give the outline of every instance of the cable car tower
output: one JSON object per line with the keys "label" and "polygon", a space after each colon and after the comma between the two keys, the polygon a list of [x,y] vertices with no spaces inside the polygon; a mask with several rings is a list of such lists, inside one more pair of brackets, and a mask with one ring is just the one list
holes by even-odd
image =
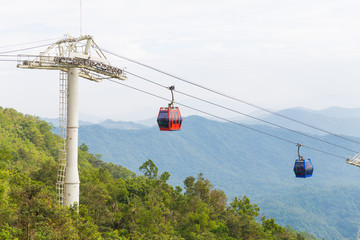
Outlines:
{"label": "cable car tower", "polygon": [[360,167],[360,153],[358,153],[355,155],[350,159],[351,158],[347,159],[346,158],[346,163],[359,167]]}
{"label": "cable car tower", "polygon": [[122,80],[127,80],[123,70],[111,65],[101,50],[89,35],[85,35],[77,38],[67,37],[54,43],[38,56],[30,55],[18,55],[18,68],[39,69],[60,70],[60,90],[59,125],[63,141],[60,147],[59,168],[56,187],[57,191],[57,196],[59,204],[68,206],[76,204],[79,204],[79,190],[80,184],[78,170],[78,90],[79,86],[78,81],[78,76],[92,81],[99,82],[106,78],[116,78]]}

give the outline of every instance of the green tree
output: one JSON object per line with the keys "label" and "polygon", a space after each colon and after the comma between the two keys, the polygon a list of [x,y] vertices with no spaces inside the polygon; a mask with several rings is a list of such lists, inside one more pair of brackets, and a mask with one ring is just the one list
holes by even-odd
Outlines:
{"label": "green tree", "polygon": [[202,173],[200,173],[196,182],[194,185],[194,189],[195,193],[198,197],[206,202],[209,202],[210,200],[210,192],[212,187],[213,187],[209,180],[204,178],[204,177]]}
{"label": "green tree", "polygon": [[158,173],[158,169],[156,165],[155,165],[151,159],[149,159],[139,167],[139,170],[143,172],[145,176],[151,180],[153,180],[157,178]]}
{"label": "green tree", "polygon": [[194,187],[195,182],[195,178],[192,176],[188,176],[190,177],[186,177],[186,179],[184,181],[185,190],[185,194],[188,196],[194,195],[195,193],[195,185]]}
{"label": "green tree", "polygon": [[234,201],[230,205],[228,209],[226,220],[226,224],[230,231],[229,235],[234,238],[247,240],[248,239],[260,239],[265,236],[265,232],[261,229],[261,225],[256,222],[255,219],[259,214],[260,208],[255,204],[251,204],[249,199],[245,196],[242,199],[235,197]]}

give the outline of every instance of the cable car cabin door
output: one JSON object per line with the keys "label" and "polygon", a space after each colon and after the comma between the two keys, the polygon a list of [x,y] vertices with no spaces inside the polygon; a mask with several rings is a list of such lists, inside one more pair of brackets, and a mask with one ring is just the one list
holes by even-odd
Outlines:
{"label": "cable car cabin door", "polygon": [[176,130],[180,130],[182,122],[182,117],[180,113],[180,111],[178,107],[173,107],[175,108],[168,108],[170,109],[169,114],[169,121],[170,131]]}
{"label": "cable car cabin door", "polygon": [[170,108],[172,107],[168,107],[162,108],[164,107],[160,108],[160,109],[157,121],[160,129],[160,131],[171,131],[180,130],[182,122],[182,117],[181,115],[178,107]]}

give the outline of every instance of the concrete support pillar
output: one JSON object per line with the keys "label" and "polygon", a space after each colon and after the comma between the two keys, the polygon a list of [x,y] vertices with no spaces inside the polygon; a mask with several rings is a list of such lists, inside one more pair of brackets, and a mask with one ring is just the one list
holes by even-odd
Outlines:
{"label": "concrete support pillar", "polygon": [[67,159],[66,163],[65,178],[64,201],[64,205],[69,206],[74,205],[75,203],[79,204],[79,187],[80,185],[78,169],[78,111],[79,87],[78,78],[79,80],[78,72],[79,72],[78,68],[70,68],[68,72],[67,109],[67,130],[66,149]]}

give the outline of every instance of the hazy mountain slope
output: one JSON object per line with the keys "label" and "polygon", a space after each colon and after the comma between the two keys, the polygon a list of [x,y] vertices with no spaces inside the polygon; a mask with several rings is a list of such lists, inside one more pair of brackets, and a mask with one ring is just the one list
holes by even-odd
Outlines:
{"label": "hazy mountain slope", "polygon": [[307,110],[310,111],[317,112],[318,114],[329,117],[338,118],[360,118],[360,108],[345,108],[337,107],[333,106],[322,110]]}
{"label": "hazy mountain slope", "polygon": [[139,129],[143,129],[148,127],[146,126],[132,122],[116,121],[110,120],[112,119],[108,119],[103,121],[97,124],[99,125],[109,129],[134,129],[132,130]]}
{"label": "hazy mountain slope", "polygon": [[[95,125],[99,125],[106,128],[111,129],[131,129],[131,130],[148,128],[149,127],[138,123],[137,123],[126,121],[114,121],[110,119],[106,119],[108,120],[101,121],[97,123],[79,120],[79,126]],[[60,127],[59,126],[59,118],[40,118],[43,120],[47,122],[56,128]],[[58,129],[57,129],[53,132],[57,133]]]}
{"label": "hazy mountain slope", "polygon": [[[234,175],[236,180],[246,176],[260,182],[268,182],[256,179],[253,172],[257,173],[264,178],[274,181],[282,182],[282,178],[286,178],[293,175],[291,170],[293,163],[297,156],[297,149],[295,144],[288,143],[233,124],[213,121],[195,116],[185,118],[181,132],[160,132],[157,127],[140,130],[124,130],[106,129],[100,126],[84,126],[80,128],[80,142],[86,142],[93,151],[103,155],[103,160],[118,162],[127,166],[135,172],[144,159],[152,158],[161,167],[171,170],[181,169],[181,180],[185,176],[202,172],[206,174],[216,175],[220,172],[230,174],[226,177]],[[349,177],[344,159],[339,159],[303,148],[302,151],[304,155],[310,155],[320,173],[317,177],[318,181],[328,181],[328,177],[335,178],[337,182]],[[300,135],[280,129],[263,126],[249,126],[289,140],[295,143],[299,142],[305,145],[315,147],[328,152],[345,156],[353,153]],[[356,151],[357,147],[355,143],[350,143],[332,136],[325,136],[320,138]],[[339,169],[344,173],[338,174]]]}
{"label": "hazy mountain slope", "polygon": [[[352,136],[356,136],[360,137],[360,109],[348,109],[336,107],[332,107],[322,110],[311,110],[297,107],[283,110],[276,112],[278,114],[283,115],[307,124],[313,126],[338,134],[342,134]],[[284,127],[314,134],[323,135],[328,134],[314,129],[313,129],[278,116],[274,114],[265,114],[259,117],[267,121],[280,125]],[[259,121],[253,120],[245,120],[241,122],[252,124],[266,124]]]}
{"label": "hazy mountain slope", "polygon": [[[40,118],[40,119],[45,121],[49,123],[52,126],[57,128],[59,125],[59,118]],[[95,123],[86,121],[79,120],[79,126],[92,125],[96,124]]]}
{"label": "hazy mountain slope", "polygon": [[135,122],[135,123],[146,126],[151,127],[155,126],[156,125],[157,125],[156,119],[157,121],[157,116],[154,116],[153,118],[141,120]]}

